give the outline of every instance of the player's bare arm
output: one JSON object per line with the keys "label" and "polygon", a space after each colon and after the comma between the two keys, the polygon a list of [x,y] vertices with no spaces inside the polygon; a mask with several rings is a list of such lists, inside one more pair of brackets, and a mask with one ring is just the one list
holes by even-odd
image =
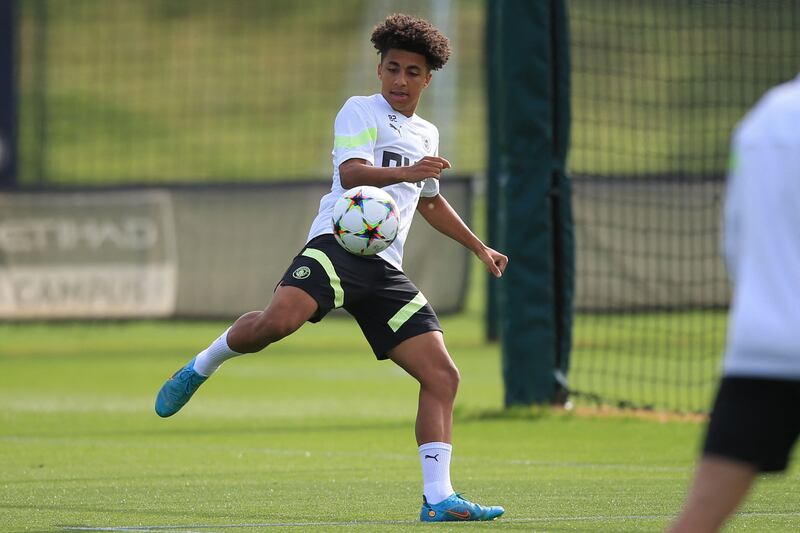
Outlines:
{"label": "player's bare arm", "polygon": [[485,245],[470,229],[443,196],[441,194],[428,198],[421,198],[417,208],[418,212],[425,218],[428,223],[438,231],[455,240],[473,252],[485,265],[488,271],[496,277],[500,278],[508,262],[507,256]]}
{"label": "player's bare arm", "polygon": [[383,187],[403,182],[415,183],[431,177],[439,178],[443,170],[451,168],[450,162],[442,157],[434,156],[426,156],[410,166],[386,167],[374,167],[366,160],[357,158],[349,159],[339,166],[340,179],[342,186],[346,189],[363,185],[369,185],[379,187]]}

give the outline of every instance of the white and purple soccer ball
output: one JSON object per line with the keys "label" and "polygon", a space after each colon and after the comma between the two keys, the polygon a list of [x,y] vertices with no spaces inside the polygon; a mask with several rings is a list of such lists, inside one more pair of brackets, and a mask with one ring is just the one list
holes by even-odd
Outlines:
{"label": "white and purple soccer ball", "polygon": [[369,186],[359,186],[346,191],[334,206],[332,219],[333,233],[338,243],[345,249],[353,254],[365,256],[376,254],[386,249],[396,238],[399,225],[398,210],[396,204],[391,196],[380,188]]}

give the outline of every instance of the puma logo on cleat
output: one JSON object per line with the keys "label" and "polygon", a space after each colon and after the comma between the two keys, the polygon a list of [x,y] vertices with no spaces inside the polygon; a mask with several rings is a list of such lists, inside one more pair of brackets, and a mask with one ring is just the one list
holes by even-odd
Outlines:
{"label": "puma logo on cleat", "polygon": [[436,461],[438,464],[438,455],[440,454],[431,455],[427,455],[426,453],[425,458],[426,459],[432,459]]}

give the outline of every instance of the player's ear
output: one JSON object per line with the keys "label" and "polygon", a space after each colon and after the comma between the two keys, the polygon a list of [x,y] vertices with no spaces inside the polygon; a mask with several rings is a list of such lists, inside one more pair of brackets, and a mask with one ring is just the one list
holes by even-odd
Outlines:
{"label": "player's ear", "polygon": [[425,75],[425,79],[423,87],[426,88],[427,88],[430,83],[432,79],[432,71],[428,70],[426,74]]}

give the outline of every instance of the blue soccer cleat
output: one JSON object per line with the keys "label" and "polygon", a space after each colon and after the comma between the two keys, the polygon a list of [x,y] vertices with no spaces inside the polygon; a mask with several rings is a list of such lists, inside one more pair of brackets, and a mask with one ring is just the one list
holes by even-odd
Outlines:
{"label": "blue soccer cleat", "polygon": [[493,506],[487,507],[465,500],[459,493],[455,493],[438,504],[433,505],[428,503],[424,496],[422,508],[420,514],[420,521],[425,522],[460,521],[486,521],[493,520],[504,513],[504,508],[499,506]]}
{"label": "blue soccer cleat", "polygon": [[155,404],[155,410],[158,415],[162,417],[168,417],[176,413],[186,404],[202,383],[204,383],[208,378],[199,374],[193,368],[195,357],[190,362],[176,372],[162,387],[157,396]]}

